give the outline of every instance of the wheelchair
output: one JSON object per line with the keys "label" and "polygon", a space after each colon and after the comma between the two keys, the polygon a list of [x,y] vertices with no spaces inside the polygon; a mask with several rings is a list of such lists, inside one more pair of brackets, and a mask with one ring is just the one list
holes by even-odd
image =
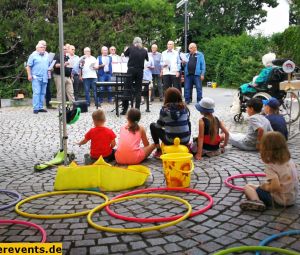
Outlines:
{"label": "wheelchair", "polygon": [[[281,66],[287,59],[282,59],[273,61],[274,67],[270,73],[267,80],[264,84],[255,87],[251,87],[253,92],[242,93],[241,89],[238,90],[240,108],[238,113],[234,116],[234,121],[238,123],[243,121],[244,119],[243,113],[246,112],[246,107],[247,101],[253,98],[258,98],[262,100],[267,100],[273,97],[277,99],[280,103],[279,112],[285,119],[287,124],[290,124],[298,120],[300,116],[300,104],[299,95],[292,91],[288,90],[288,91],[280,89],[280,82],[288,80],[288,74],[284,72]],[[298,66],[294,71],[299,71]],[[295,73],[292,73],[293,78]]]}

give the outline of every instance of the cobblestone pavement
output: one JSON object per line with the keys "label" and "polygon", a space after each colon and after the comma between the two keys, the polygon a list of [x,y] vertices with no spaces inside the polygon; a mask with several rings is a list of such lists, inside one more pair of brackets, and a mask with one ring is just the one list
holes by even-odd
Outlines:
{"label": "cobblestone pavement", "polygon": [[[195,169],[191,179],[191,187],[204,191],[213,196],[214,204],[212,208],[203,214],[186,220],[175,226],[155,231],[138,234],[121,234],[98,231],[89,226],[85,217],[65,219],[47,220],[27,219],[16,214],[12,208],[0,211],[0,219],[20,219],[38,223],[46,229],[49,242],[63,242],[64,254],[152,254],[212,254],[216,251],[226,248],[242,245],[258,245],[259,241],[270,235],[286,230],[300,229],[300,218],[299,214],[300,202],[299,195],[296,205],[288,208],[272,209],[262,212],[240,212],[239,203],[243,197],[242,193],[228,188],[223,184],[224,179],[233,174],[263,171],[264,166],[257,152],[243,152],[229,147],[224,154],[214,158],[205,158],[201,161],[195,162]],[[15,190],[22,194],[23,198],[36,194],[52,191],[56,172],[55,168],[39,172],[33,172],[33,164],[51,159],[59,147],[57,110],[52,110],[47,113],[32,114],[32,110],[30,106],[17,108],[0,108],[0,134],[1,138],[0,165],[0,189]],[[54,213],[73,212],[93,208],[103,200],[97,197],[84,195],[66,195],[35,200],[23,206],[23,210],[33,213]],[[116,204],[110,208],[127,216],[146,217],[159,217],[175,215],[184,212],[183,206],[170,200],[154,199],[140,199]],[[204,94],[213,97],[216,101],[216,114],[223,119],[230,131],[245,131],[246,124],[235,124],[229,113],[229,107],[232,100],[233,90],[216,89],[204,88]],[[81,139],[84,134],[92,125],[91,112],[95,109],[91,108],[88,113],[82,114],[78,122],[68,127],[68,150],[74,152],[78,163],[83,164],[83,154],[88,152],[88,144],[79,148],[75,143]],[[0,242],[17,242],[40,241],[40,235],[34,230],[17,226],[0,225]],[[152,170],[152,175],[143,187],[165,187],[161,161],[151,158],[143,163]],[[106,212],[102,211],[93,218],[96,222],[115,227],[142,227],[152,225],[127,222],[110,217]],[[176,195],[188,200],[195,210],[207,205],[207,200],[192,193],[170,192],[166,194]],[[289,248],[300,252],[300,236],[290,236],[271,243],[272,246]],[[117,118],[114,112],[110,112],[113,105],[104,105],[107,117],[107,126],[112,127],[116,133],[125,121],[125,116]],[[151,106],[151,113],[146,113],[142,107],[142,124],[148,127],[150,123],[157,119],[161,104],[155,101]],[[300,164],[300,136],[295,136],[288,144],[296,163]],[[190,105],[193,133],[196,137],[199,113]],[[10,197],[0,194],[1,203],[11,201]],[[234,183],[242,186],[246,180],[240,179]],[[107,193],[110,198],[123,192]],[[260,182],[255,178],[250,178],[246,181]],[[296,131],[297,126],[292,129]]]}

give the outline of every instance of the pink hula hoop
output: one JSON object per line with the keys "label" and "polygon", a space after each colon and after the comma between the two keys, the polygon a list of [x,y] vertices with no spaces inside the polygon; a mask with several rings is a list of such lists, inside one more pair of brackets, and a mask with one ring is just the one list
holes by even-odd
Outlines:
{"label": "pink hula hoop", "polygon": [[46,241],[46,239],[47,235],[45,230],[40,226],[34,223],[25,221],[17,220],[0,220],[0,224],[16,224],[32,227],[40,231],[40,232],[42,236],[42,238],[41,243],[45,243]]}
{"label": "pink hula hoop", "polygon": [[[192,217],[200,214],[205,212],[212,207],[213,203],[213,198],[208,194],[202,191],[189,188],[146,188],[148,189],[135,190],[130,192],[124,193],[113,198],[112,199],[112,200],[123,197],[137,194],[142,193],[157,191],[178,191],[188,193],[194,193],[205,197],[209,200],[209,204],[203,208],[196,211],[192,213],[189,217]],[[114,217],[119,219],[133,222],[144,223],[165,222],[169,221],[173,221],[181,217],[182,217],[182,215],[178,215],[169,217],[153,218],[143,218],[129,217],[118,214],[111,210],[109,206],[106,206],[105,208],[108,214]]]}
{"label": "pink hula hoop", "polygon": [[247,173],[243,174],[239,174],[231,176],[225,179],[224,183],[229,187],[235,190],[242,191],[244,190],[244,187],[234,185],[229,182],[230,181],[234,179],[248,177],[264,177],[267,175],[264,173]]}

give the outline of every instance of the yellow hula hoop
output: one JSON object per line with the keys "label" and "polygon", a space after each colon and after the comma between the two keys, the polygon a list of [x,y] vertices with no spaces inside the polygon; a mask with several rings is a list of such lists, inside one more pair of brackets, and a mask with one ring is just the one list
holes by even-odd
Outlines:
{"label": "yellow hula hoop", "polygon": [[80,212],[67,214],[61,214],[45,215],[33,214],[25,212],[20,210],[20,206],[25,203],[35,199],[44,197],[57,195],[72,194],[83,194],[99,196],[105,199],[105,202],[102,203],[105,204],[109,200],[107,196],[102,193],[97,192],[93,191],[77,190],[73,190],[71,191],[59,191],[43,193],[43,194],[34,195],[23,200],[16,204],[15,208],[15,212],[22,216],[29,218],[42,219],[57,219],[68,218],[77,217],[85,215],[86,215],[92,210],[88,210]]}
{"label": "yellow hula hoop", "polygon": [[[188,218],[192,211],[192,208],[188,201],[185,200],[181,198],[175,196],[159,194],[138,194],[140,195],[136,195],[124,197],[113,200],[111,200],[100,205],[90,211],[87,217],[87,220],[90,225],[96,229],[99,230],[110,232],[121,233],[134,233],[150,231],[157,230],[168,227],[172,226]],[[102,209],[108,205],[118,202],[124,201],[127,200],[137,199],[138,198],[160,198],[176,200],[186,205],[187,209],[188,209],[186,213],[181,217],[176,220],[163,224],[156,226],[147,227],[141,228],[114,228],[101,226],[97,224],[92,221],[92,217],[94,213]]]}

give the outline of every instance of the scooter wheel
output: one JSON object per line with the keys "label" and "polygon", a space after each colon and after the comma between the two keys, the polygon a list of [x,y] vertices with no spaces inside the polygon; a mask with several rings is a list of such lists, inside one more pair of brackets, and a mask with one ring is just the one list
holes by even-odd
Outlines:
{"label": "scooter wheel", "polygon": [[75,154],[74,153],[70,153],[69,155],[68,153],[68,158],[70,162],[74,160],[75,158]]}

